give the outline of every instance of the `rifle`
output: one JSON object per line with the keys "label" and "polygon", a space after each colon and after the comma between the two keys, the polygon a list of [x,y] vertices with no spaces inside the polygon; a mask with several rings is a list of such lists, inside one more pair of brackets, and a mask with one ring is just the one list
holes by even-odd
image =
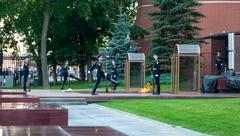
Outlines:
{"label": "rifle", "polygon": [[105,78],[105,92],[108,93],[109,92],[108,89],[107,77],[108,78],[106,73]]}
{"label": "rifle", "polygon": [[152,94],[154,94],[155,86],[154,76],[152,79]]}

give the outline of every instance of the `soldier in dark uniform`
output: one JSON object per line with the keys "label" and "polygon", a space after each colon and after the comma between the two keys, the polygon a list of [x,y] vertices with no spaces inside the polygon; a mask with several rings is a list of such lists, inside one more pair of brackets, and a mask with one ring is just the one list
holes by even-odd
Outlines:
{"label": "soldier in dark uniform", "polygon": [[97,69],[97,79],[95,84],[92,90],[92,94],[91,92],[92,95],[97,95],[96,92],[96,90],[101,81],[102,77],[104,80],[106,76],[108,78],[106,79],[115,84],[119,84],[114,80],[109,78],[106,72],[105,74],[104,71],[102,69],[103,65],[102,67],[103,63],[102,65],[103,56],[100,54],[97,58],[98,60],[91,68],[89,72],[87,73],[93,73],[91,72],[95,69]]}
{"label": "soldier in dark uniform", "polygon": [[64,87],[68,77],[69,73],[68,72],[68,68],[63,66],[62,67],[60,71],[60,76],[64,79],[62,81],[61,90],[64,90]]}
{"label": "soldier in dark uniform", "polygon": [[78,80],[78,81],[82,80],[78,78],[68,72],[69,69],[68,66],[64,66],[66,67],[62,67],[60,71],[60,76],[64,79],[62,81],[61,90],[64,90],[64,87],[68,78],[68,77]]}
{"label": "soldier in dark uniform", "polygon": [[216,64],[215,64],[217,68],[218,74],[221,75],[223,67],[223,57],[220,51],[217,51],[216,62]]}
{"label": "soldier in dark uniform", "polygon": [[160,93],[160,66],[159,55],[158,53],[154,53],[153,55],[154,61],[152,65],[152,75],[155,81],[156,88],[156,92],[155,93],[155,89],[154,87],[153,91],[154,89],[153,94],[155,94],[159,95]]}
{"label": "soldier in dark uniform", "polygon": [[[111,79],[113,79],[113,80],[117,81],[117,77],[118,75],[116,63],[113,59],[112,62],[112,66],[111,75]],[[117,85],[113,83],[112,86],[112,90],[116,90]]]}
{"label": "soldier in dark uniform", "polygon": [[23,69],[22,73],[23,77],[23,89],[26,93],[27,89],[27,84],[29,73],[29,66],[27,61],[24,61]]}

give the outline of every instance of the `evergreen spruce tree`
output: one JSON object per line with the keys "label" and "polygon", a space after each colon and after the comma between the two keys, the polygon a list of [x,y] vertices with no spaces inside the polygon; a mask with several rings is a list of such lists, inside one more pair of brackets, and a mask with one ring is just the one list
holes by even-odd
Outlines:
{"label": "evergreen spruce tree", "polygon": [[127,21],[127,15],[124,13],[123,12],[121,7],[120,6],[119,12],[117,20],[113,25],[113,31],[111,32],[112,38],[107,44],[103,51],[106,57],[105,56],[105,61],[106,69],[108,73],[111,71],[112,67],[112,60],[115,60],[116,64],[116,65],[118,68],[118,73],[121,79],[123,76],[124,70],[124,66],[126,62],[127,53],[130,52],[136,52],[137,49],[136,44],[133,40],[130,39],[130,31],[131,23]]}
{"label": "evergreen spruce tree", "polygon": [[171,67],[171,61],[170,56],[172,56],[173,50],[174,45],[179,44],[185,44],[189,43],[194,44],[198,44],[202,42],[202,40],[200,39],[195,38],[195,37],[201,29],[195,24],[199,23],[199,19],[204,16],[196,10],[196,7],[201,6],[201,3],[200,3],[195,0],[154,0],[153,4],[155,8],[156,7],[157,7],[161,10],[150,12],[149,14],[154,22],[153,25],[153,31],[154,33],[151,39],[152,47],[152,52],[156,52],[160,54],[161,69],[166,72],[169,72]]}

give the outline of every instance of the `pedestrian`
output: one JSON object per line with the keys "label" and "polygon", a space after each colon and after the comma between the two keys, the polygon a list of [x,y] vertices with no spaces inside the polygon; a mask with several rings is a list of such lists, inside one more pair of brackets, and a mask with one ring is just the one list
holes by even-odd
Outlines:
{"label": "pedestrian", "polygon": [[224,64],[223,63],[223,57],[220,51],[217,51],[216,61],[215,65],[217,69],[218,73],[218,75],[221,75],[223,68]]}
{"label": "pedestrian", "polygon": [[29,67],[28,60],[25,60],[24,63],[22,70],[23,80],[23,89],[26,93],[27,91],[27,84],[29,73]]}
{"label": "pedestrian", "polygon": [[17,83],[17,80],[19,80],[19,73],[17,67],[15,67],[14,70],[14,75],[13,73],[14,79],[14,85],[18,84]]}
{"label": "pedestrian", "polygon": [[[160,93],[160,66],[159,55],[158,53],[154,53],[153,55],[154,61],[152,65],[151,72],[152,70],[152,77],[154,78],[155,84],[155,85],[157,87],[153,88],[153,94],[159,95]],[[156,88],[156,92],[155,90]]]}

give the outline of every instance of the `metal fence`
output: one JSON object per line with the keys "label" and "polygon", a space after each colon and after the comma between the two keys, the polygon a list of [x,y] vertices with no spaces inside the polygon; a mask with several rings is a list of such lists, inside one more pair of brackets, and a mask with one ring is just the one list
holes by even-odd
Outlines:
{"label": "metal fence", "polygon": [[5,72],[5,75],[11,75],[15,72],[13,71],[20,70],[22,68],[24,61],[24,60],[28,59],[29,67],[31,69],[32,69],[36,68],[36,64],[35,63],[31,58],[30,56],[22,55],[15,56],[11,55],[7,54],[9,55],[3,55],[3,61],[2,68],[2,72]]}
{"label": "metal fence", "polygon": [[[36,69],[36,65],[34,61],[32,60],[30,56],[24,55],[19,55],[3,54],[0,59],[1,59],[2,63],[1,65],[0,76],[0,84],[3,88],[4,87],[10,88],[18,85],[19,91],[22,85],[22,80],[21,73],[22,67],[24,63],[25,60],[28,59],[29,67],[32,71]],[[18,89],[15,88],[15,90],[18,90]]]}
{"label": "metal fence", "polygon": [[[30,56],[22,55],[15,56],[8,54],[4,54],[2,57],[2,63],[0,73],[0,86],[9,88],[13,87],[18,88],[20,89],[23,83],[22,84],[23,78],[22,80],[23,76],[21,76],[21,73],[23,66],[25,60],[28,60],[29,66],[29,77],[30,77],[28,82],[30,82],[29,85],[38,85],[39,80],[38,75],[37,66],[35,62]],[[80,77],[80,73],[79,72],[80,70],[78,66],[73,66],[69,67],[68,73],[76,77]],[[49,80],[50,82],[54,82],[54,78],[53,69],[52,67],[48,67],[48,72]],[[61,68],[61,66],[57,66],[56,72],[58,81],[61,81],[61,76],[60,78],[59,72]],[[84,69],[85,73],[87,73],[87,66],[85,66]],[[72,81],[76,79],[70,78],[67,80]],[[87,78],[83,79],[84,80]]]}

